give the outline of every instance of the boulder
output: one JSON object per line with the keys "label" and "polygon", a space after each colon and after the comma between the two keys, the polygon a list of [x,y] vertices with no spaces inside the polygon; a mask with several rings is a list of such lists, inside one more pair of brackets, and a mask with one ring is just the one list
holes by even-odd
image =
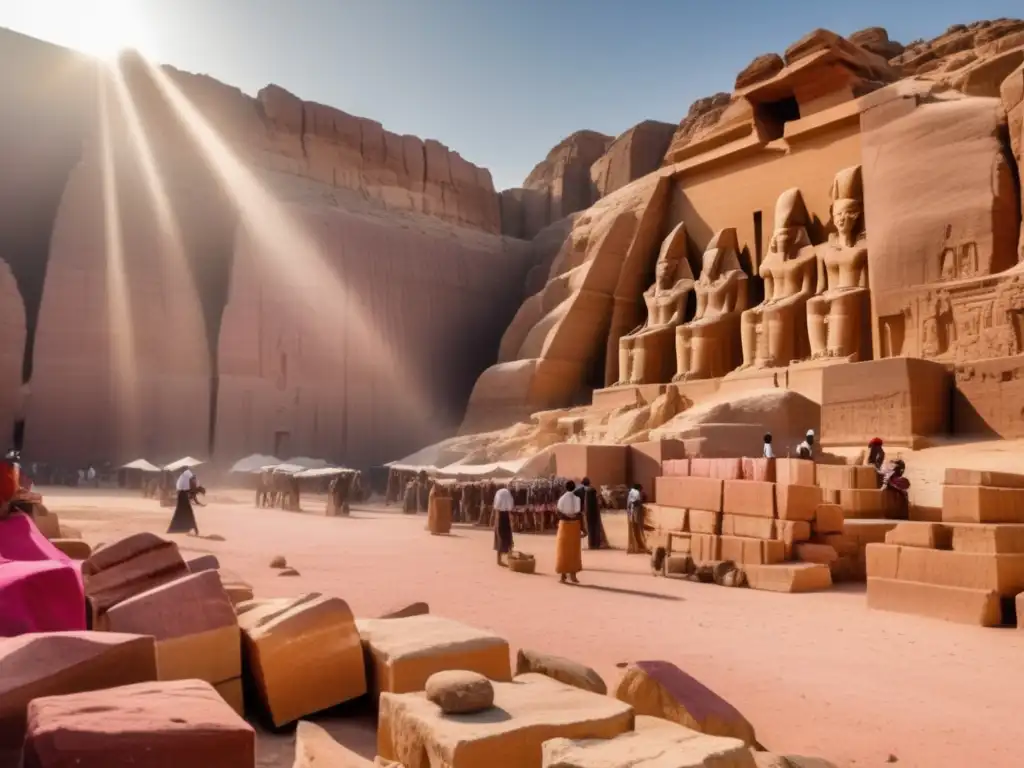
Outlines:
{"label": "boulder", "polygon": [[543,745],[543,768],[608,768],[612,766],[629,766],[633,768],[755,768],[755,760],[749,748],[738,739],[706,735],[670,721],[650,722],[642,728],[605,740],[573,740],[562,738],[548,740]]}
{"label": "boulder", "polygon": [[187,576],[122,601],[107,612],[107,627],[112,631],[150,635],[155,638],[159,680],[197,679],[216,684],[241,677],[240,637],[237,618],[231,600],[222,586],[219,573],[214,569]]}
{"label": "boulder", "polygon": [[520,648],[517,655],[516,676],[531,673],[543,674],[563,683],[602,695],[607,694],[607,685],[596,671],[577,662],[561,657]]}
{"label": "boulder", "polygon": [[208,554],[192,558],[185,562],[191,573],[196,573],[208,570],[218,570],[220,567],[219,559],[214,555]]}
{"label": "boulder", "polygon": [[598,695],[569,686],[542,675],[526,674],[510,682],[494,682],[494,709],[456,717],[447,716],[421,692],[400,694],[384,692],[379,701],[378,753],[383,759],[398,761],[407,768],[430,768],[439,764],[449,768],[471,768],[482,765],[498,768],[541,768],[542,743],[552,738],[587,739],[608,739],[633,729],[634,714],[629,706],[610,697]]}
{"label": "boulder", "polygon": [[660,661],[640,661],[629,665],[614,693],[615,697],[631,705],[638,714],[660,717],[706,734],[737,738],[752,747],[756,742],[754,728],[739,711],[715,693],[671,663]]}
{"label": "boulder", "polygon": [[141,683],[112,689],[35,699],[28,707],[28,725],[25,743],[25,760],[27,765],[43,768],[74,765],[78,768],[115,768],[144,765],[150,768],[179,768],[183,765],[252,768],[255,764],[255,734],[252,728],[227,705],[208,683],[190,680],[182,681]]}
{"label": "boulder", "polygon": [[471,714],[492,707],[494,700],[494,689],[491,681],[479,673],[463,670],[448,670],[432,674],[425,683],[425,692],[427,699],[438,705],[445,714]]}
{"label": "boulder", "polygon": [[53,632],[24,634],[19,637],[0,639],[0,667],[4,672],[0,677],[0,748],[20,747],[24,739],[26,709],[30,701],[37,698],[70,694],[156,680],[156,661],[153,637],[103,632]]}
{"label": "boulder", "polygon": [[269,566],[274,569],[282,569],[287,567],[287,562],[285,557],[281,555],[275,555],[271,560]]}
{"label": "boulder", "polygon": [[242,633],[247,675],[251,678],[275,726],[279,727],[307,715],[361,696],[368,691],[360,636],[350,609],[343,600],[312,593],[295,599],[269,602],[242,613],[238,618]]}
{"label": "boulder", "polygon": [[782,57],[774,53],[769,53],[758,56],[737,75],[735,85],[737,91],[771,77],[782,71],[786,65]]}
{"label": "boulder", "polygon": [[467,670],[477,672],[494,681],[511,681],[510,651],[507,641],[489,632],[433,615],[421,615],[397,619],[360,620],[357,625],[373,669],[372,694],[384,692],[400,693],[423,690],[427,680],[434,673],[447,670]]}
{"label": "boulder", "polygon": [[392,619],[429,614],[429,605],[424,602],[416,602],[399,607],[394,607],[386,611],[377,618],[384,619]]}
{"label": "boulder", "polygon": [[295,758],[292,768],[371,768],[374,764],[340,744],[326,731],[320,726],[307,721],[299,721],[295,737],[296,741]]}
{"label": "boulder", "polygon": [[104,612],[117,603],[132,596],[169,582],[188,574],[188,569],[175,543],[149,533],[140,533],[114,543],[95,553],[83,563],[82,568],[86,594],[98,614]]}

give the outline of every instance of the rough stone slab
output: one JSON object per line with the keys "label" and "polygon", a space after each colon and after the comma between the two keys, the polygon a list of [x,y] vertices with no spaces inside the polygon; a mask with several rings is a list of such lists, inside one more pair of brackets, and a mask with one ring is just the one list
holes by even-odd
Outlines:
{"label": "rough stone slab", "polygon": [[977,486],[1003,488],[1015,488],[1020,489],[1024,488],[1024,474],[953,468],[946,468],[944,476],[944,484],[959,486]]}
{"label": "rough stone slab", "polygon": [[869,576],[867,580],[867,603],[869,608],[922,616],[960,623],[991,627],[998,626],[1001,621],[1000,601],[997,592],[980,589],[968,589]]}
{"label": "rough stone slab", "polygon": [[901,547],[898,558],[897,579],[952,587],[992,591],[1003,596],[1011,597],[1024,590],[1024,554],[971,553],[924,549],[913,547]]}
{"label": "rough stone slab", "polygon": [[977,524],[951,524],[948,526],[952,531],[952,550],[960,552],[1010,553],[1024,553],[1024,525],[1006,524],[995,525]]}
{"label": "rough stone slab", "polygon": [[761,539],[776,539],[776,519],[768,517],[754,517],[743,515],[723,514],[722,519],[722,528],[721,532],[723,536],[734,536]]}
{"label": "rough stone slab", "polygon": [[818,464],[816,468],[816,475],[817,483],[821,488],[838,490],[845,489],[877,489],[879,485],[879,474],[872,466],[852,465],[832,465]]}
{"label": "rough stone slab", "polygon": [[816,507],[814,520],[813,524],[815,532],[819,534],[826,534],[843,533],[845,528],[845,516],[842,508],[839,504],[821,503]]}
{"label": "rough stone slab", "polygon": [[738,739],[707,735],[665,720],[658,722],[656,718],[644,718],[650,722],[643,727],[608,740],[573,740],[562,738],[549,740],[543,744],[543,768],[605,768],[625,766],[632,768],[757,768],[753,756],[748,746]]}
{"label": "rough stone slab", "polygon": [[816,510],[822,500],[821,489],[815,486],[795,484],[788,484],[776,483],[776,502],[777,516],[784,520],[791,520],[814,521]]}
{"label": "rough stone slab", "polygon": [[829,565],[837,561],[840,555],[832,545],[808,542],[798,544],[794,546],[794,552],[797,560],[806,563],[815,563]]}
{"label": "rough stone slab", "polygon": [[744,567],[749,587],[758,590],[788,593],[799,593],[823,590],[832,587],[831,571],[827,565],[804,563],[784,563],[775,565],[749,565]]}
{"label": "rough stone slab", "polygon": [[775,503],[775,484],[771,482],[750,480],[726,480],[724,484],[722,512],[731,515],[754,516],[768,518],[774,518],[776,514]]}
{"label": "rough stone slab", "polygon": [[175,543],[150,533],[139,533],[105,546],[83,562],[82,571],[86,594],[97,613],[102,613],[123,600],[188,574],[189,570]]}
{"label": "rough stone slab", "polygon": [[27,634],[12,638],[0,639],[0,748],[20,747],[24,739],[26,710],[30,701],[37,698],[70,694],[156,680],[157,674],[154,641],[152,637],[105,632],[57,632]]}
{"label": "rough stone slab", "polygon": [[886,534],[885,540],[887,544],[934,549],[950,549],[952,545],[952,531],[950,527],[941,524],[928,522],[902,522]]}
{"label": "rough stone slab", "polygon": [[224,701],[238,714],[244,717],[245,713],[243,682],[241,676],[233,679],[214,684],[214,688]]}
{"label": "rough stone slab", "polygon": [[722,512],[723,481],[717,478],[692,476],[686,477],[660,477],[655,480],[659,505],[716,512]]}
{"label": "rough stone slab", "polygon": [[731,561],[739,565],[754,564],[770,564],[783,562],[785,558],[785,543],[777,540],[757,539],[722,535],[721,540],[721,561]]}
{"label": "rough stone slab", "polygon": [[868,577],[874,577],[896,579],[898,574],[900,553],[903,547],[897,545],[870,543],[865,548],[866,573]]}
{"label": "rough stone slab", "polygon": [[209,684],[201,681],[174,681],[170,682],[144,683],[105,690],[36,699],[29,704],[25,753],[26,765],[41,768],[72,766],[79,768],[180,768],[184,766],[215,766],[219,768],[255,768],[255,734],[252,728],[230,708]]}
{"label": "rough stone slab", "polygon": [[291,768],[372,768],[374,763],[353,752],[339,743],[326,731],[318,725],[307,721],[299,721],[296,731],[296,741],[295,760]]}
{"label": "rough stone slab", "polygon": [[875,519],[847,519],[844,524],[844,534],[861,544],[874,543],[881,543],[885,541],[885,535],[897,525],[899,521],[891,521]]}
{"label": "rough stone slab", "polygon": [[983,486],[967,486],[945,485],[943,489],[942,516],[943,522],[985,523],[989,524],[1002,523],[1024,524],[1024,488],[995,488]]}
{"label": "rough stone slab", "polygon": [[436,672],[450,670],[465,670],[478,672],[493,681],[504,682],[511,680],[510,650],[507,641],[490,632],[430,614],[397,619],[359,620],[358,627],[363,644],[370,656],[374,672],[372,687],[374,693],[403,693],[423,690],[427,679]]}
{"label": "rough stone slab", "polygon": [[397,606],[386,611],[376,618],[385,619],[406,618],[406,617],[429,614],[429,605],[425,602],[416,602],[405,605]]}
{"label": "rough stone slab", "polygon": [[602,695],[607,694],[607,685],[596,671],[580,663],[558,656],[520,648],[518,652],[515,672],[517,676],[529,673],[543,674],[560,682]]}
{"label": "rough stone slab", "polygon": [[716,535],[720,532],[722,523],[722,515],[717,512],[695,509],[687,510],[687,527],[690,532],[711,535]]}
{"label": "rough stone slab", "polygon": [[715,693],[671,663],[660,661],[641,661],[630,664],[613,693],[616,698],[632,706],[637,714],[663,718],[677,724],[709,735],[735,738],[750,746],[756,743],[754,728],[738,710]]}
{"label": "rough stone slab", "polygon": [[186,561],[186,565],[191,573],[197,573],[208,570],[220,570],[220,564],[216,555],[208,554],[192,558]]}
{"label": "rough stone slab", "polygon": [[361,696],[367,692],[366,673],[360,636],[350,609],[343,600],[313,593],[299,598],[257,607],[240,615],[247,674],[251,676],[275,726],[280,726],[321,710]]}
{"label": "rough stone slab", "polygon": [[613,698],[592,693],[559,682],[544,675],[525,674],[510,682],[494,682],[495,704],[494,709],[471,715],[448,717],[422,693],[382,693],[379,704],[378,753],[381,758],[398,761],[406,768],[476,768],[486,766],[497,768],[542,768],[542,743],[553,738],[588,739],[609,739],[633,729],[634,713],[630,706]]}
{"label": "rough stone slab", "polygon": [[817,486],[815,462],[802,459],[786,458],[776,458],[776,482],[780,485],[794,485]]}
{"label": "rough stone slab", "polygon": [[775,520],[775,538],[783,542],[785,547],[785,556],[787,560],[792,558],[793,547],[795,543],[810,540],[812,533],[811,524],[806,521],[791,521]]}
{"label": "rough stone slab", "polygon": [[885,518],[891,511],[893,492],[880,489],[840,489],[839,494],[839,503],[847,518]]}

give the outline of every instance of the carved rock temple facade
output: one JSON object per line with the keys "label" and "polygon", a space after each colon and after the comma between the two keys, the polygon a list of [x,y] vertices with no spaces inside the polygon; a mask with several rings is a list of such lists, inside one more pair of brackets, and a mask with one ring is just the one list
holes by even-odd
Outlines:
{"label": "carved rock temple facade", "polygon": [[[1024,134],[1024,22],[1000,21],[963,27],[932,43],[905,50],[874,33],[850,40],[817,29],[778,56],[759,57],[738,79],[735,93],[696,104],[669,145],[662,168],[611,193],[574,217],[544,286],[525,300],[505,333],[498,362],[477,379],[462,433],[492,430],[542,411],[591,403],[596,410],[653,404],[674,388],[686,404],[762,389],[791,389],[821,405],[821,436],[826,444],[864,444],[876,433],[909,446],[922,437],[952,432],[1024,437],[1024,242],[1022,238],[1021,151]],[[655,272],[664,242],[685,230],[690,295],[683,313],[664,312],[651,297],[674,301]],[[645,365],[638,374],[636,349]]]}

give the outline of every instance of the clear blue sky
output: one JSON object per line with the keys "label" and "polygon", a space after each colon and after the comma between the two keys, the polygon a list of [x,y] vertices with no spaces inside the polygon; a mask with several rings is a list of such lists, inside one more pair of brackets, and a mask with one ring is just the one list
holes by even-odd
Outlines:
{"label": "clear blue sky", "polygon": [[[55,42],[90,49],[117,42],[135,44],[154,60],[215,77],[253,94],[272,81],[304,98],[377,120],[392,131],[439,139],[474,163],[491,169],[497,189],[516,186],[561,138],[584,127],[614,135],[647,118],[677,123],[695,98],[732,88],[735,75],[757,54],[780,51],[816,26],[847,34],[867,26],[883,26],[900,42],[936,36],[952,24],[1024,14],[1022,0],[607,0],[0,0],[0,25]],[[110,18],[124,19],[123,29],[111,30]]]}

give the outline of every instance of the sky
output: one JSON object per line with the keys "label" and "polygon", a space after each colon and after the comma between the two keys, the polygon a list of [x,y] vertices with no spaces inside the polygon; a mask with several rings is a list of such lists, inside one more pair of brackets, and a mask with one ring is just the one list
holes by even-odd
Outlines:
{"label": "sky", "polygon": [[497,190],[517,186],[560,140],[577,130],[591,129],[615,136],[647,118],[678,124],[696,98],[732,89],[736,74],[758,54],[781,51],[817,26],[845,34],[870,26],[884,26],[900,42],[936,36],[955,23],[1024,15],[1022,0],[675,0],[0,0],[0,26],[97,55],[113,55],[119,48],[134,47],[154,61],[213,76],[252,95],[272,82],[304,98],[378,121],[393,132],[437,139],[492,173]]}

